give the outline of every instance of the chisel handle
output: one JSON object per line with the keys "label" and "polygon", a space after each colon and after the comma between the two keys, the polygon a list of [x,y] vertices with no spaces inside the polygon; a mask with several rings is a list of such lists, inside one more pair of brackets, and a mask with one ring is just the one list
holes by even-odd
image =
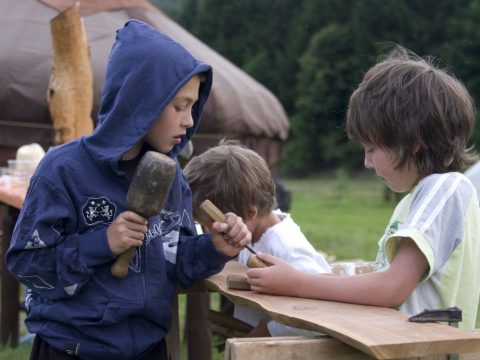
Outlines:
{"label": "chisel handle", "polygon": [[[205,216],[206,215],[212,220],[218,222],[225,222],[225,216],[221,210],[217,207],[208,199],[203,201],[199,208],[204,212]],[[267,267],[268,265],[254,254],[252,248],[251,250],[247,245],[247,249],[253,253],[249,257],[247,262],[247,266],[253,268],[263,267]]]}
{"label": "chisel handle", "polygon": [[209,200],[207,199],[201,203],[200,208],[210,219],[216,222],[225,222],[225,216],[222,211]]}

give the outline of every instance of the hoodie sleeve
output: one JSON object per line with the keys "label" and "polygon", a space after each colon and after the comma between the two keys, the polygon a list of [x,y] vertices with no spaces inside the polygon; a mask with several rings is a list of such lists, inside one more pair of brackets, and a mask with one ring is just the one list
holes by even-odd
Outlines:
{"label": "hoodie sleeve", "polygon": [[217,251],[213,245],[209,234],[202,235],[182,236],[179,243],[177,259],[177,277],[180,284],[185,287],[191,286],[194,281],[206,278],[219,272],[223,269],[225,262],[231,259],[231,258]]}
{"label": "hoodie sleeve", "polygon": [[115,256],[111,251],[108,244],[105,227],[98,230],[82,234],[76,233],[76,216],[74,208],[65,193],[41,177],[35,177],[32,181],[19,217],[13,233],[11,244],[6,256],[6,263],[9,270],[22,284],[50,299],[56,299],[75,295],[88,282],[97,266],[113,260]]}

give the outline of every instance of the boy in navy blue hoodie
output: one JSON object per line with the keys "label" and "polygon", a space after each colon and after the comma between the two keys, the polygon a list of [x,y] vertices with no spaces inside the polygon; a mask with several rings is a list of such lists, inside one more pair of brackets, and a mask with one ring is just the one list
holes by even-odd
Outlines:
{"label": "boy in navy blue hoodie", "polygon": [[[7,267],[26,288],[26,327],[36,335],[30,359],[161,359],[165,357],[164,337],[169,329],[172,317],[170,303],[178,285],[188,288],[195,280],[207,277],[221,270],[225,261],[236,255],[250,241],[251,235],[239,216],[229,212],[225,223],[216,223],[212,234],[196,235],[191,210],[191,192],[178,162],[176,176],[162,212],[147,219],[127,210],[126,195],[135,168],[142,155],[149,150],[161,152],[174,159],[194,134],[211,88],[212,71],[210,66],[195,59],[180,45],[142,22],[131,20],[120,29],[110,55],[104,86],[98,126],[92,134],[70,142],[48,152],[34,174],[6,256]],[[122,279],[113,278],[109,270],[116,257],[130,246],[137,246],[136,256],[130,262],[128,276]]]}

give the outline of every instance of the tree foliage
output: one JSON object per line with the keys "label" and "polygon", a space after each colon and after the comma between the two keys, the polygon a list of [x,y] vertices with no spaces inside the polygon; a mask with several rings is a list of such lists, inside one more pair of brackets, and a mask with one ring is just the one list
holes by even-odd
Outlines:
{"label": "tree foliage", "polygon": [[[432,55],[448,65],[464,82],[474,98],[478,99],[480,92],[479,52],[480,48],[480,0],[355,0],[184,0],[184,5],[175,19],[196,36],[264,84],[278,97],[289,115],[292,127],[287,146],[287,156],[284,162],[284,169],[297,175],[304,174],[328,167],[348,166],[361,167],[363,163],[361,151],[349,142],[344,131],[345,112],[349,97],[360,81],[365,71],[395,44],[403,45],[421,56]],[[480,140],[478,126],[473,139],[473,144]]]}

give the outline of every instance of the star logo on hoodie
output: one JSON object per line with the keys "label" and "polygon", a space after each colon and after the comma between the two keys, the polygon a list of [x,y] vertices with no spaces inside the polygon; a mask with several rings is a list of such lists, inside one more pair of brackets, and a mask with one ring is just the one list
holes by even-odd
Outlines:
{"label": "star logo on hoodie", "polygon": [[39,233],[37,229],[35,229],[32,235],[30,240],[27,243],[24,249],[33,249],[44,248],[47,246],[46,245],[41,239]]}
{"label": "star logo on hoodie", "polygon": [[115,207],[111,201],[105,197],[100,197],[98,198],[89,198],[85,204],[82,209],[82,213],[85,221],[88,225],[92,225],[98,223],[111,223],[115,216],[116,211]]}

